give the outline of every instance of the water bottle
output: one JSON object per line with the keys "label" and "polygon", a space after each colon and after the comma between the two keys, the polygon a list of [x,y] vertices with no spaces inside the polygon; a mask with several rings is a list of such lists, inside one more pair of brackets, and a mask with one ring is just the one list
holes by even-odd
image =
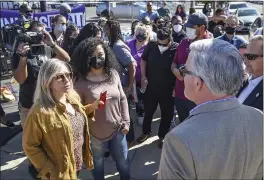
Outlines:
{"label": "water bottle", "polygon": [[144,81],[144,85],[141,85],[140,93],[141,91],[141,93],[145,93],[147,86],[148,82],[146,78]]}

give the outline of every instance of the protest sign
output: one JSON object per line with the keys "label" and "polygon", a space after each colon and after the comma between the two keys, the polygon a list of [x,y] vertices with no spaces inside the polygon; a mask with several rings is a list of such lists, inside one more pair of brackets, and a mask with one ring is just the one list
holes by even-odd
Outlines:
{"label": "protest sign", "polygon": [[[83,4],[81,5],[79,5],[72,7],[72,11],[70,14],[69,20],[73,22],[75,24],[80,28],[84,26],[85,24],[85,5]],[[33,14],[33,19],[36,21],[40,21],[40,22],[45,24],[46,25],[46,29],[47,31],[51,31],[52,22],[51,21],[53,17],[59,14],[59,10],[53,10],[53,11],[34,13]],[[0,10],[1,15],[0,22],[1,28],[6,25],[14,23],[17,19],[18,21],[19,11],[17,10],[11,10],[4,9]]]}

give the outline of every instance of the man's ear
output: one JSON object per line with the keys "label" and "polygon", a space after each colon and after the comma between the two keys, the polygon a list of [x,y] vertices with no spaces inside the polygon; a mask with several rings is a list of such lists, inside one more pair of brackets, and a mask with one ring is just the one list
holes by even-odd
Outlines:
{"label": "man's ear", "polygon": [[200,91],[202,89],[203,83],[202,79],[199,77],[195,77],[195,89],[196,91]]}

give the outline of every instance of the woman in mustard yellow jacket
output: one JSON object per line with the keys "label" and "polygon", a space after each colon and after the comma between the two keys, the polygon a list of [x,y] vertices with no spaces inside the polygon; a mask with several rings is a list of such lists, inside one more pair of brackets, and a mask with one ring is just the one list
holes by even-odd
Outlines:
{"label": "woman in mustard yellow jacket", "polygon": [[39,173],[38,177],[42,179],[66,179],[68,180],[77,179],[78,174],[82,167],[83,161],[89,170],[93,169],[93,163],[92,154],[90,146],[89,124],[93,121],[94,112],[98,107],[101,102],[98,100],[91,104],[83,107],[77,94],[73,89],[72,78],[72,72],[70,67],[67,63],[55,59],[51,59],[43,64],[40,69],[34,99],[34,104],[29,113],[23,131],[23,148],[27,156]]}

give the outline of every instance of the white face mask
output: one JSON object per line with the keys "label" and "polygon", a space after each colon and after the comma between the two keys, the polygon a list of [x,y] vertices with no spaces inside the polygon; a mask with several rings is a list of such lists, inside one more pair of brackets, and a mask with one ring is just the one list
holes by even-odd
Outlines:
{"label": "white face mask", "polygon": [[174,31],[177,33],[181,31],[182,30],[182,26],[183,25],[177,24],[173,26]]}
{"label": "white face mask", "polygon": [[196,30],[191,28],[186,27],[186,34],[188,38],[192,40],[196,38],[197,34],[196,36]]}
{"label": "white face mask", "polygon": [[160,52],[162,55],[164,51],[165,53],[166,49],[167,51],[169,47],[167,45],[166,47],[158,45],[158,47],[160,51]]}

